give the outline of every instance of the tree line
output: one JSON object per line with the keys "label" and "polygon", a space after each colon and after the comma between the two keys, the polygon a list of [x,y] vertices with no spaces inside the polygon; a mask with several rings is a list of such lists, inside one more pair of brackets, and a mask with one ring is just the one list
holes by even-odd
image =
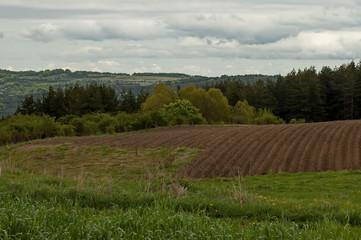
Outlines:
{"label": "tree line", "polygon": [[283,119],[287,122],[303,119],[308,122],[329,121],[335,120],[356,119],[361,118],[361,62],[357,64],[351,62],[335,68],[325,67],[319,72],[313,67],[291,72],[285,76],[279,76],[277,80],[260,80],[253,83],[246,82],[238,78],[229,78],[200,88],[193,84],[177,89],[161,84],[156,85],[151,93],[142,91],[137,96],[130,90],[123,89],[118,97],[114,89],[103,84],[92,83],[86,86],[76,85],[54,90],[51,86],[48,92],[38,99],[32,96],[27,96],[18,108],[17,113],[24,114],[45,114],[57,118],[69,115],[79,116],[93,112],[110,113],[112,114],[118,112],[133,113],[141,111],[157,110],[179,99],[185,99],[198,109],[208,123],[257,123],[263,121],[257,120],[267,115],[274,122]]}
{"label": "tree line", "polygon": [[85,86],[76,85],[55,89],[51,85],[48,91],[40,98],[37,98],[32,95],[26,96],[16,110],[16,114],[23,114],[48,115],[57,119],[67,115],[75,115],[79,116],[94,112],[111,113],[115,113],[120,111],[128,113],[133,113],[139,111],[142,102],[147,98],[148,94],[147,92],[141,91],[136,95],[130,90],[122,89],[120,96],[117,96],[116,91],[111,87],[104,84],[99,84],[94,82]]}
{"label": "tree line", "polygon": [[230,105],[235,106],[237,102],[246,100],[248,103],[256,108],[265,108],[269,109],[277,116],[288,121],[292,119],[304,119],[309,122],[330,121],[336,120],[359,119],[361,116],[361,63],[350,62],[339,67],[332,68],[328,67],[323,67],[319,73],[314,67],[307,68],[303,70],[292,71],[285,76],[279,76],[277,81],[258,81],[252,85],[239,80],[227,79],[205,87],[206,89],[215,88],[219,88],[229,101]]}
{"label": "tree line", "polygon": [[27,96],[17,110],[17,114],[0,122],[0,145],[41,138],[57,136],[81,136],[117,133],[166,126],[203,124],[241,123],[246,124],[271,124],[283,123],[283,120],[272,114],[270,110],[264,109],[256,109],[248,104],[246,100],[240,101],[233,107],[229,105],[228,100],[219,89],[211,88],[207,90],[191,85],[177,89],[178,90],[161,83],[156,85],[150,94],[144,93],[134,96],[131,91],[124,90],[121,96],[116,96],[114,89],[104,85],[92,84],[83,87],[77,85],[60,89],[50,88],[48,92],[38,99],[33,96]]}
{"label": "tree line", "polygon": [[192,84],[176,89],[161,83],[156,85],[153,90],[149,93],[143,91],[136,95],[130,90],[123,89],[119,97],[112,87],[102,84],[92,83],[85,86],[76,85],[55,89],[51,86],[48,91],[39,98],[30,95],[26,97],[18,107],[16,115],[4,120],[0,121],[0,145],[33,139],[57,136],[80,136],[131,131],[163,126],[170,126],[186,124],[222,124],[226,123],[247,124],[261,124],[298,123],[308,121],[322,121],[350,119],[356,119],[361,117],[361,62],[357,64],[353,62],[335,68],[325,67],[318,73],[314,67],[291,72],[285,76],[279,76],[276,81],[257,81],[253,84],[245,82],[239,79],[230,78],[202,88]]}

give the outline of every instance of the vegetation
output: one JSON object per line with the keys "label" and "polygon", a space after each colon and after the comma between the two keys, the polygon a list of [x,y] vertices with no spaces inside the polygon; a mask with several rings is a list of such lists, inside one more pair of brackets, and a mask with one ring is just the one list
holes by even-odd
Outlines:
{"label": "vegetation", "polygon": [[43,117],[32,115],[17,115],[17,116],[9,118],[1,122],[0,123],[0,145],[17,142],[24,141],[28,141],[33,139],[37,139],[57,136],[66,135],[66,126],[62,126],[54,121],[54,119],[48,116],[41,116]]}
{"label": "vegetation", "polygon": [[169,104],[173,102],[177,99],[177,95],[175,91],[169,87],[164,84],[160,83],[155,86],[153,90],[149,96],[142,105],[142,109],[146,111],[149,110],[158,110],[165,106],[165,105]]}
{"label": "vegetation", "polygon": [[121,112],[116,114],[98,113],[89,113],[81,116],[73,115],[66,115],[57,119],[44,115],[39,116],[35,115],[24,115],[18,114],[0,122],[0,145],[50,137],[61,136],[83,136],[105,134],[121,133],[159,127],[183,125],[205,124],[206,121],[197,109],[188,100],[180,100],[169,104],[158,110],[134,113],[125,113]]}
{"label": "vegetation", "polygon": [[202,124],[206,123],[206,119],[204,118],[200,112],[192,103],[187,100],[178,100],[175,102],[165,106],[162,110],[161,114],[163,114],[167,122],[171,125],[177,125],[188,124],[186,125]]}
{"label": "vegetation", "polygon": [[229,179],[209,179],[191,180],[179,179],[174,175],[179,168],[194,158],[199,151],[185,148],[175,149],[116,149],[108,147],[77,147],[67,144],[54,147],[30,148],[14,146],[0,148],[0,228],[0,239],[55,239],[114,238],[137,239],[143,238],[156,239],[345,239],[358,239],[361,233],[361,202],[359,195],[361,191],[359,183],[361,176],[360,171],[288,174],[284,173]]}
{"label": "vegetation", "polygon": [[242,79],[247,82],[254,82],[260,79],[277,79],[277,76],[252,75],[212,77],[196,76],[174,73],[135,73],[131,75],[123,73],[104,73],[84,71],[74,71],[58,69],[46,70],[38,72],[32,71],[21,71],[17,72],[5,70],[0,70],[0,117],[6,117],[14,114],[18,105],[23,101],[25,97],[32,95],[36,98],[41,98],[43,94],[47,92],[50,86],[56,89],[64,89],[65,87],[77,85],[84,86],[94,83],[108,86],[115,90],[117,96],[121,96],[126,92],[130,91],[136,96],[141,93],[149,92],[155,84],[162,83],[175,88],[178,86],[182,87],[191,84],[195,84],[198,86],[202,86],[213,83],[217,81],[231,78],[236,79]]}
{"label": "vegetation", "polygon": [[[27,96],[17,110],[16,113],[21,114],[44,114],[58,118],[68,115],[81,115],[93,112],[106,112],[110,113],[115,112],[120,108],[120,104],[115,93],[115,90],[108,86],[93,83],[83,87],[83,86],[76,85],[67,87],[63,90],[59,88],[56,90],[49,86],[49,91],[45,94],[43,94],[42,99],[35,100],[34,96]],[[129,92],[124,95],[122,102],[126,103],[126,99],[133,93]],[[137,103],[135,96],[133,106]]]}
{"label": "vegetation", "polygon": [[257,109],[262,108],[270,109],[275,115],[289,122],[292,119],[304,119],[308,122],[329,121],[338,120],[357,119],[361,118],[361,62],[357,64],[352,62],[335,68],[323,67],[320,72],[316,72],[316,68],[312,67],[296,71],[294,70],[285,76],[279,76],[276,81],[260,81],[250,84],[243,81],[230,78],[208,86],[209,87],[219,88],[227,98],[232,106],[236,105],[238,101],[246,101]]}
{"label": "vegetation", "polygon": [[[75,72],[59,70],[36,72],[13,72],[0,70],[0,107],[4,109],[15,108],[13,102],[19,103],[21,98],[25,97],[17,113],[28,114],[41,112],[58,118],[67,114],[80,115],[95,111],[106,112],[114,112],[121,111],[129,113],[134,113],[140,110],[157,110],[179,98],[188,100],[197,107],[209,123],[232,123],[232,119],[236,122],[250,122],[250,120],[237,118],[230,113],[239,111],[231,109],[228,105],[235,107],[237,103],[245,101],[256,109],[266,109],[289,123],[293,119],[303,119],[307,122],[329,121],[336,120],[357,119],[361,117],[361,62],[357,64],[352,62],[333,69],[325,67],[319,72],[313,67],[291,72],[285,76],[264,76],[260,75],[242,76],[230,76],[224,75],[217,78],[211,78],[172,73],[168,74],[139,73],[132,75],[120,74],[116,75],[108,73]],[[149,98],[147,93],[151,88],[153,84],[161,83],[156,86]],[[32,87],[32,92],[26,91],[23,86],[23,82]],[[135,83],[134,85],[120,84],[122,81]],[[53,103],[53,108],[43,106]],[[21,82],[13,82],[18,76]],[[44,85],[37,85],[38,80]],[[19,93],[14,95],[15,88]],[[76,77],[77,81],[69,80]],[[140,86],[145,87],[142,92]],[[64,83],[58,84],[61,79]],[[178,91],[173,90],[178,86]],[[220,89],[223,95],[218,92]],[[277,119],[273,117],[269,119]]]}
{"label": "vegetation", "polygon": [[[43,95],[41,99],[37,99],[33,96],[26,97],[17,110],[17,115],[0,122],[0,145],[35,139],[58,136],[83,136],[101,134],[108,134],[139,130],[165,126],[230,123],[261,124],[279,124],[284,122],[267,109],[255,109],[245,101],[238,104],[233,108],[228,104],[228,100],[219,89],[213,88],[206,90],[193,85],[189,85],[176,91],[172,88],[162,83],[155,86],[154,90],[149,95],[143,92],[136,96],[130,91],[124,91],[119,100],[116,95],[115,90],[108,86],[93,83],[86,86],[69,86],[64,89],[59,88],[55,90],[50,86],[47,93]],[[48,123],[50,127],[44,126]]]}

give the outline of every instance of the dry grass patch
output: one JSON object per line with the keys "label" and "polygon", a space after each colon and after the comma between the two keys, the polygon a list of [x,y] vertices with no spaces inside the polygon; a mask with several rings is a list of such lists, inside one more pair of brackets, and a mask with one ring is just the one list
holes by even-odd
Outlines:
{"label": "dry grass patch", "polygon": [[157,174],[168,175],[175,174],[179,167],[193,159],[198,154],[199,150],[195,149],[178,148],[174,149],[166,148],[141,149],[121,148],[114,148],[107,146],[84,147],[74,146],[70,144],[65,144],[53,147],[44,147],[22,150],[16,153],[16,161],[18,165],[35,173],[43,173],[65,178],[72,178],[81,181],[85,179],[100,179],[105,177],[116,178],[126,178],[143,177],[152,174],[152,169],[157,169]]}

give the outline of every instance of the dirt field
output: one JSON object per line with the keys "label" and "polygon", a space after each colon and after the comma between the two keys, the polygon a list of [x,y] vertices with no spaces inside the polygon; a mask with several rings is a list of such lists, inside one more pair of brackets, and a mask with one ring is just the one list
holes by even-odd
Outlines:
{"label": "dirt field", "polygon": [[184,147],[204,149],[194,161],[180,170],[179,175],[186,178],[228,177],[239,175],[252,175],[263,174],[271,171],[297,173],[295,172],[320,171],[361,170],[361,119],[351,121],[340,121],[320,123],[285,125],[241,126],[212,126],[180,127],[137,133],[126,135],[110,136],[55,139],[27,144],[24,148],[71,143],[82,146],[108,145],[112,147],[143,148],[166,147]]}

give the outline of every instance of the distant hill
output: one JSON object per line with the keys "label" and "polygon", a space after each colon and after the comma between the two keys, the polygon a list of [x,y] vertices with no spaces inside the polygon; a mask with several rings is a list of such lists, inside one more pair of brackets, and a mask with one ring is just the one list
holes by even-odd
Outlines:
{"label": "distant hill", "polygon": [[223,75],[219,77],[209,77],[194,75],[190,75],[179,73],[135,73],[131,75],[124,73],[105,73],[85,71],[73,71],[60,69],[39,71],[9,71],[0,69],[0,116],[5,116],[12,115],[21,101],[28,95],[35,95],[40,96],[48,90],[49,86],[56,88],[63,88],[67,86],[76,84],[85,85],[91,82],[103,83],[112,87],[119,93],[123,89],[130,89],[136,93],[142,89],[146,91],[151,90],[152,86],[160,82],[176,87],[179,86],[181,87],[190,84],[195,84],[200,87],[214,83],[221,80],[230,79],[241,79],[246,82],[253,83],[258,80],[270,80],[275,81],[278,76],[256,75],[239,75],[233,76]]}

